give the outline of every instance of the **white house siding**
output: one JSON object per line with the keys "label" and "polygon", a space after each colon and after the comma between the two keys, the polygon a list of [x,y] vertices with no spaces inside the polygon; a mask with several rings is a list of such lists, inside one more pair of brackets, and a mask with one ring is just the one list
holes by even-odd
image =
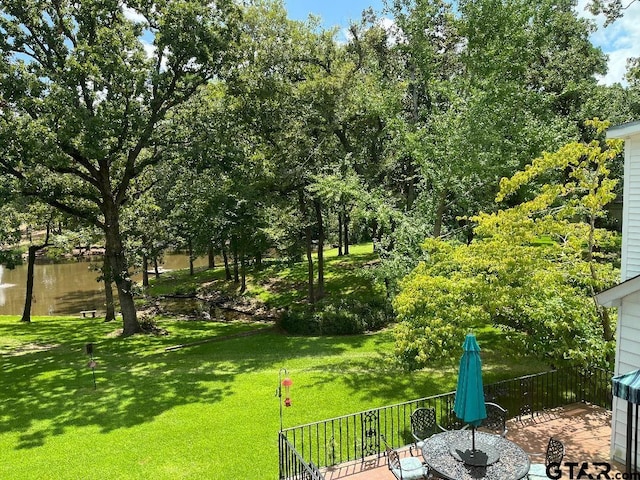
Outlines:
{"label": "white house siding", "polygon": [[[618,322],[616,336],[617,343],[616,348],[615,375],[623,374],[640,369],[640,288],[636,288],[636,280],[628,280],[640,276],[640,120],[615,127],[607,131],[607,137],[623,139],[625,143],[625,151],[623,197],[621,282],[631,281],[614,287],[607,292],[603,292],[602,298],[608,306],[618,305]],[[614,460],[625,464],[626,439],[627,402],[614,397],[612,421],[611,455]]]}
{"label": "white house siding", "polygon": [[621,276],[622,281],[640,275],[640,132],[625,139],[624,196],[623,215],[622,268]]}
{"label": "white house siding", "polygon": [[625,464],[626,460],[625,451],[626,453],[626,429],[627,403],[616,397],[613,398],[612,415],[612,426],[611,449],[611,458],[615,461],[623,465]]}
{"label": "white house siding", "polygon": [[[640,292],[636,292],[623,298],[622,303],[618,310],[619,321],[617,335],[617,351],[615,369],[615,375],[624,374],[640,368]],[[614,397],[613,407],[612,424],[611,455],[613,459],[623,464],[625,463],[626,437],[627,402]]]}

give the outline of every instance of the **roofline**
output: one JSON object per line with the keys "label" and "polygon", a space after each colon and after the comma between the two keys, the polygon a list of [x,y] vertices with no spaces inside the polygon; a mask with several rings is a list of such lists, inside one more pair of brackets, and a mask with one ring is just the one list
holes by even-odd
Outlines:
{"label": "roofline", "polygon": [[621,305],[623,298],[640,290],[640,274],[600,293],[596,295],[596,299],[600,305],[607,307],[617,307]]}
{"label": "roofline", "polygon": [[640,121],[635,121],[626,123],[609,128],[606,135],[608,139],[623,139],[636,134],[640,134]]}

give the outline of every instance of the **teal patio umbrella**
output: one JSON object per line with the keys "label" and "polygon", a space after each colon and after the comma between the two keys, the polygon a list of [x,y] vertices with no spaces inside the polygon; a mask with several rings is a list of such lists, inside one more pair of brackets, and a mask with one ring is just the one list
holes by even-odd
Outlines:
{"label": "teal patio umbrella", "polygon": [[[625,374],[613,377],[613,395],[627,401],[627,419],[626,442],[626,453],[625,464],[627,472],[637,471],[638,467],[637,463],[638,455],[638,440],[640,437],[638,426],[640,398],[640,370],[636,370]],[[633,455],[633,446],[635,443],[635,455]],[[635,423],[634,421],[634,408],[635,409]]]}
{"label": "teal patio umbrella", "polygon": [[475,430],[487,416],[486,411],[482,377],[482,364],[479,352],[481,351],[474,334],[467,334],[465,340],[463,347],[464,351],[460,361],[460,367],[454,406],[454,411],[457,417],[472,427],[472,452],[475,452]]}

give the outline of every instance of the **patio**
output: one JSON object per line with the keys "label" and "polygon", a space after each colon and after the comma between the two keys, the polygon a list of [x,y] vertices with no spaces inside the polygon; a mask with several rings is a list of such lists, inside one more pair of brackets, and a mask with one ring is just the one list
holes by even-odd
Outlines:
{"label": "patio", "polygon": [[[566,451],[564,461],[577,463],[573,478],[589,478],[585,471],[595,468],[592,462],[608,462],[611,430],[611,372],[599,368],[587,369],[569,367],[510,379],[484,386],[485,401],[496,403],[511,413],[508,425],[507,439],[516,443],[530,454],[544,454],[550,435],[565,443]],[[410,415],[417,407],[425,407],[435,409],[437,422],[447,430],[457,430],[463,425],[454,413],[455,391],[422,398],[285,429],[279,433],[280,479],[320,478],[319,467],[325,479],[347,478],[351,480],[393,478],[387,467],[384,446],[385,441],[395,448],[400,447],[401,455],[409,455],[408,445],[411,440]],[[543,463],[544,455],[532,458],[533,463]],[[570,465],[563,465],[563,473],[569,478]],[[586,463],[584,472],[580,467]]]}
{"label": "patio", "polygon": [[[564,462],[574,462],[578,464],[573,475],[575,479],[583,462],[588,462],[588,471],[597,479],[597,473],[602,472],[602,467],[596,468],[591,462],[609,462],[609,455],[611,428],[611,411],[598,406],[582,403],[575,403],[567,406],[548,410],[525,416],[520,420],[515,418],[508,421],[508,439],[518,444],[529,453],[544,453],[550,436],[554,436],[564,443],[566,452],[563,463],[564,477],[569,478],[569,471]],[[347,479],[352,480],[388,480],[394,478],[387,466],[385,456],[373,456],[367,458],[364,462],[359,460],[323,469],[325,480]],[[532,456],[532,463],[543,463],[543,456]],[[621,465],[612,465],[612,472],[623,471]],[[409,455],[408,446],[401,449],[403,455]]]}

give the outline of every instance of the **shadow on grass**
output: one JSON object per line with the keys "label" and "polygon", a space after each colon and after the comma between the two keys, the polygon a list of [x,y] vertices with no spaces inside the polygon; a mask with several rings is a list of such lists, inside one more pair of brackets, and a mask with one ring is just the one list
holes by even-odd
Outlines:
{"label": "shadow on grass", "polygon": [[[49,345],[49,350],[31,351],[23,349],[3,356],[0,383],[4,399],[0,404],[0,432],[22,432],[16,449],[30,449],[43,445],[49,437],[63,434],[71,428],[94,426],[104,433],[145,423],[178,406],[194,403],[215,403],[233,395],[247,383],[237,383],[238,375],[278,368],[287,361],[319,355],[333,356],[360,346],[365,339],[354,337],[346,339],[287,337],[273,332],[187,348],[174,352],[165,352],[164,348],[187,339],[219,335],[248,328],[246,324],[232,329],[226,325],[213,328],[211,322],[175,322],[178,334],[161,337],[138,336],[123,338],[111,336],[112,330],[119,326],[89,319],[35,320],[29,325],[0,322],[0,344],[3,338],[19,338],[22,344]],[[85,348],[87,342],[95,343],[96,389]]]}
{"label": "shadow on grass", "polygon": [[[325,293],[329,296],[343,297],[347,295],[362,298],[380,295],[376,289],[371,278],[363,273],[363,266],[378,259],[378,254],[371,251],[372,245],[354,246],[354,252],[347,256],[337,256],[337,249],[325,250]],[[267,263],[261,271],[254,271],[254,282],[265,291],[262,295],[270,306],[275,307],[291,306],[306,301],[308,273],[306,262],[299,262],[292,264],[274,261]]]}
{"label": "shadow on grass", "polygon": [[[12,357],[3,368],[2,390],[5,400],[0,407],[0,430],[5,431],[25,431],[35,428],[34,432],[22,435],[16,448],[30,448],[42,445],[47,437],[62,434],[67,427],[96,425],[104,432],[147,422],[163,412],[176,406],[193,402],[214,402],[230,394],[234,375],[230,372],[207,373],[203,371],[191,374],[180,370],[180,366],[167,360],[160,354],[148,356],[143,360],[109,351],[109,345],[103,343],[96,356],[96,375],[97,389],[94,389],[91,369],[87,367],[88,359],[81,350],[63,354],[64,347],[55,348],[49,351]],[[201,383],[215,380],[219,386],[213,388],[204,388]],[[125,362],[115,362],[116,355]]]}

